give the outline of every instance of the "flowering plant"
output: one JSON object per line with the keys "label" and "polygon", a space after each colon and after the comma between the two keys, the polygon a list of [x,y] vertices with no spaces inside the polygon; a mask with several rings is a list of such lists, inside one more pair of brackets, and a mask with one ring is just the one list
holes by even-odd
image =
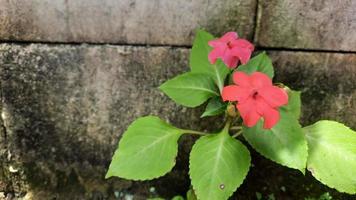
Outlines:
{"label": "flowering plant", "polygon": [[250,59],[255,46],[246,40],[239,38],[235,32],[229,32],[217,40],[207,32],[201,30],[197,32],[190,56],[190,71],[169,80],[159,87],[162,91],[178,104],[189,107],[198,107],[207,101],[206,108],[201,117],[220,115],[225,115],[225,126],[216,133],[208,133],[197,131],[177,128],[153,116],[142,117],[133,122],[122,136],[107,173],[106,178],[114,176],[134,180],[149,180],[162,176],[170,171],[175,164],[178,148],[178,140],[182,134],[191,134],[199,136],[190,153],[189,173],[193,190],[197,198],[203,200],[210,199],[219,200],[228,199],[243,181],[249,170],[251,160],[249,151],[238,139],[240,135],[260,154],[284,166],[298,170],[304,174],[307,168],[317,180],[340,191],[352,194],[356,194],[356,132],[338,122],[323,120],[306,127],[302,127],[299,122],[301,111],[301,105],[300,92],[290,89],[282,84],[273,85],[272,81],[274,70],[270,58],[263,52]]}

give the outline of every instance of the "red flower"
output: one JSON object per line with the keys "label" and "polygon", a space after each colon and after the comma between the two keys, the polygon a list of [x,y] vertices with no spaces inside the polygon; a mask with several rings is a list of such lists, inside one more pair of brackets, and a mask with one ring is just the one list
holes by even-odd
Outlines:
{"label": "red flower", "polygon": [[224,87],[222,93],[222,97],[224,101],[237,101],[236,106],[240,113],[244,123],[247,127],[251,127],[255,125],[262,116],[264,119],[264,128],[269,129],[273,127],[279,121],[280,117],[279,112],[277,108],[288,103],[288,96],[285,90],[279,87],[273,86],[272,81],[268,76],[264,74],[259,72],[255,72],[249,75],[243,72],[235,72],[233,75],[233,80],[236,85],[232,85]]}
{"label": "red flower", "polygon": [[225,35],[218,39],[214,40],[212,40],[208,42],[209,46],[213,47],[213,50],[209,53],[208,57],[211,64],[214,64],[218,58],[221,58],[226,65],[231,68],[235,68],[240,60],[242,64],[246,64],[250,58],[251,55],[254,49],[254,46],[248,41],[244,39],[238,39],[238,36],[236,32],[229,32],[225,34]]}

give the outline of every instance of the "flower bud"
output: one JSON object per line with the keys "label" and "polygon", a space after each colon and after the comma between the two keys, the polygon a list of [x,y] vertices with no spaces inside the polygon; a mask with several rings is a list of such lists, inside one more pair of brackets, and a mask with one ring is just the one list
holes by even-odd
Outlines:
{"label": "flower bud", "polygon": [[239,116],[238,115],[238,113],[234,105],[233,104],[229,104],[226,111],[228,116],[233,117]]}

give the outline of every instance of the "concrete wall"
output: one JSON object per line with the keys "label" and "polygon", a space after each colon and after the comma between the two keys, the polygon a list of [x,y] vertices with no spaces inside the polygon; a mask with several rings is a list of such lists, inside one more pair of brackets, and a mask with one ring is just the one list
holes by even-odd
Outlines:
{"label": "concrete wall", "polygon": [[[173,172],[158,180],[140,183],[114,178],[107,181],[103,178],[120,135],[135,118],[150,114],[157,115],[179,127],[216,130],[220,118],[199,120],[201,109],[195,110],[177,106],[156,88],[166,80],[188,69],[189,51],[196,28],[204,28],[217,35],[233,30],[254,42],[258,50],[266,50],[273,60],[276,70],[275,82],[281,81],[295,89],[302,90],[303,109],[302,122],[305,126],[322,118],[340,121],[356,130],[356,13],[356,1],[350,0],[341,1],[329,0],[320,1],[268,0],[184,0],[180,1],[162,0],[100,0],[48,0],[40,1],[0,0],[0,102],[1,115],[0,122],[0,198],[56,199],[115,199],[115,195],[122,194],[127,196],[134,195],[136,199],[144,199],[157,193],[167,197],[185,192],[189,186],[187,171],[187,157],[194,138],[186,137],[181,141],[179,158]],[[317,183],[309,174],[305,177],[297,172],[276,165],[254,153],[254,166],[235,197],[255,198],[255,191],[265,194],[274,193],[281,198],[286,196],[295,199],[304,193],[320,194],[327,191],[346,199],[352,197],[340,194]],[[156,192],[150,192],[150,187],[156,187]],[[285,191],[279,190],[283,186]]]}

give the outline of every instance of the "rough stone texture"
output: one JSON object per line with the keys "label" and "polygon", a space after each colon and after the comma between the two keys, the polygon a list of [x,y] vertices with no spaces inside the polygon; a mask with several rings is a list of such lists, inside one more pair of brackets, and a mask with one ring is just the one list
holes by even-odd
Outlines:
{"label": "rough stone texture", "polygon": [[181,1],[163,0],[146,1],[134,0],[64,0],[45,0],[41,1],[31,0],[26,1],[18,0],[0,0],[0,40],[21,41],[79,42],[110,43],[124,43],[190,45],[196,28],[205,28],[213,33],[218,34],[231,30],[237,30],[242,37],[252,38],[256,5],[256,0],[212,0],[208,1],[202,0],[185,0]]}
{"label": "rough stone texture", "polygon": [[[207,127],[208,122],[200,122],[199,117],[201,110],[196,112],[176,105],[161,93],[157,88],[162,82],[186,69],[189,50],[184,48],[177,49],[158,47],[154,48],[136,47],[93,46],[79,45],[72,46],[52,45],[14,45],[2,44],[0,48],[0,70],[1,90],[3,97],[2,118],[6,132],[6,147],[1,149],[3,157],[7,159],[3,164],[2,168],[5,172],[5,183],[11,190],[16,183],[20,186],[12,190],[21,195],[29,192],[38,199],[45,199],[56,197],[60,199],[71,198],[93,198],[97,196],[113,196],[115,190],[120,191],[131,187],[131,182],[115,179],[105,181],[104,176],[120,135],[135,118],[151,114],[160,116],[178,126],[186,128],[196,128]],[[172,182],[169,177],[174,177],[177,182],[170,185],[171,192],[175,190],[187,190],[186,185],[187,176],[177,172],[168,176],[166,180]],[[139,194],[148,191],[148,186],[141,184],[142,191],[129,190]],[[183,165],[187,165],[187,160],[183,162],[177,161]],[[12,174],[9,167],[13,167]]]}
{"label": "rough stone texture", "polygon": [[[2,161],[0,167],[0,192],[4,190],[6,195],[25,196],[29,199],[98,199],[107,198],[112,199],[119,192],[129,195],[135,194],[135,199],[144,199],[153,194],[148,191],[151,186],[155,186],[158,194],[171,198],[173,194],[183,194],[189,188],[189,180],[187,171],[188,163],[187,157],[193,141],[192,137],[186,137],[181,141],[180,154],[173,172],[157,180],[149,182],[131,182],[116,178],[107,180],[103,178],[121,133],[137,117],[151,114],[159,116],[177,126],[201,130],[206,129],[214,130],[218,128],[219,118],[201,120],[199,116],[203,109],[188,109],[178,106],[158,91],[157,87],[166,80],[188,69],[187,65],[189,49],[184,48],[81,45],[27,45],[1,44],[0,49],[1,120],[0,155]],[[308,124],[323,118],[338,120],[355,129],[356,54],[341,54],[286,52],[270,51],[276,67],[276,80],[283,82],[295,89],[303,89],[303,123]],[[319,195],[327,191],[342,199],[351,199],[355,197],[340,194],[320,184],[308,174],[304,176],[298,172],[272,163],[252,151],[254,164],[244,183],[234,196],[240,199],[254,199],[256,191],[265,195],[274,194],[277,199],[302,199],[310,194]]]}
{"label": "rough stone texture", "polygon": [[[176,194],[184,194],[190,185],[187,169],[189,150],[195,138],[184,136],[180,142],[180,152],[173,172],[157,180],[145,182],[133,182],[116,178],[104,180],[104,175],[121,134],[135,118],[150,114],[157,115],[177,126],[186,128],[215,130],[222,118],[199,119],[203,107],[193,110],[178,106],[158,91],[157,87],[166,80],[188,69],[188,48],[114,46],[106,45],[21,45],[9,43],[0,45],[0,198],[24,197],[30,199],[116,199],[115,195],[122,194],[127,197],[134,195],[135,199],[145,199],[150,196],[161,195],[168,198]],[[0,41],[18,41],[137,44],[182,46],[191,44],[196,28],[205,28],[214,34],[219,35],[230,30],[237,30],[241,36],[251,39],[254,32],[256,0],[209,0],[185,0],[181,1],[161,0],[150,1],[128,0],[46,0],[40,1],[0,0]],[[326,0],[322,1],[259,0],[258,25],[256,29],[255,40],[258,46],[340,51],[356,51],[356,2],[351,0],[339,1]],[[303,112],[301,120],[304,126],[323,118],[340,121],[356,130],[356,53],[330,53],[287,51],[269,51],[276,68],[276,80],[284,83],[294,89],[302,90]],[[266,198],[272,194],[278,199],[303,199],[307,197],[317,197],[328,190],[336,199],[355,199],[355,196],[345,195],[320,184],[308,173],[304,176],[299,172],[275,164],[251,150],[253,165],[245,181],[235,194],[233,199],[255,199],[258,191]],[[156,188],[156,192],[149,192],[152,186]]]}
{"label": "rough stone texture", "polygon": [[281,47],[290,48],[313,49],[356,51],[356,1],[352,0],[337,1],[333,0],[302,0],[298,1],[294,0],[259,0],[258,24],[256,38],[258,45],[266,47]]}
{"label": "rough stone texture", "polygon": [[321,119],[326,119],[339,121],[356,130],[356,54],[321,53],[280,51],[271,51],[270,53],[276,68],[276,80],[284,83],[295,89],[302,91],[302,99],[303,103],[302,112],[302,124],[307,125],[313,123]]}

